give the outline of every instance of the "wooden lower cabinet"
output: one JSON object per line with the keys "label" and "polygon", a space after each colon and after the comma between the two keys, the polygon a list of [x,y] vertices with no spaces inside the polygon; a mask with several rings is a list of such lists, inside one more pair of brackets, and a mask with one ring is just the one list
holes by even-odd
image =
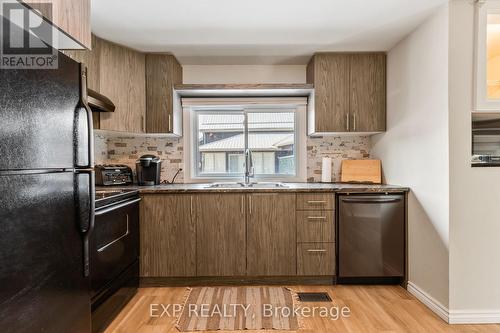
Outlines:
{"label": "wooden lower cabinet", "polygon": [[260,194],[248,194],[248,201],[247,230],[247,275],[252,276],[289,276],[296,275],[296,229],[295,208],[296,194],[291,194],[264,193]]}
{"label": "wooden lower cabinet", "polygon": [[221,277],[245,277],[251,278],[266,277],[320,276],[331,276],[335,275],[334,210],[297,210],[299,194],[291,193],[201,193],[197,194],[142,194],[140,230],[141,238],[140,260],[141,276],[147,278],[204,277],[208,278]]}
{"label": "wooden lower cabinet", "polygon": [[157,194],[143,195],[140,210],[140,242],[140,273],[142,277],[187,277],[196,275],[196,229],[195,222],[192,217],[193,195],[175,194],[169,195]]}
{"label": "wooden lower cabinet", "polygon": [[194,196],[195,200],[195,214],[197,234],[197,258],[196,262],[197,270],[197,276],[244,276],[246,273],[246,243],[245,194],[200,194]]}

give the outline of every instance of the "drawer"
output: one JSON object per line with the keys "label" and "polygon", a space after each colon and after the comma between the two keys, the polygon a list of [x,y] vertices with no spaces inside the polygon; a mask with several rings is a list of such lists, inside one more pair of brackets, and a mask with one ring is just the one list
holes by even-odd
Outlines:
{"label": "drawer", "polygon": [[335,242],[334,211],[299,211],[296,213],[297,225],[297,242]]}
{"label": "drawer", "polygon": [[333,210],[335,206],[334,195],[330,193],[309,193],[305,194],[297,194],[296,198],[297,202],[296,201],[297,210]]}
{"label": "drawer", "polygon": [[335,275],[335,243],[297,243],[297,275],[310,276],[331,276]]}

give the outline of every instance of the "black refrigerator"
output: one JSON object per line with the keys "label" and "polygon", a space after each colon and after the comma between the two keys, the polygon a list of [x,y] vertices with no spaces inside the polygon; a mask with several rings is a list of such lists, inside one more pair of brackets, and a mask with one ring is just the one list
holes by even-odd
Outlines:
{"label": "black refrigerator", "polygon": [[86,102],[86,70],[83,66],[59,52],[57,69],[28,69],[22,70],[0,69],[0,332],[60,332],[87,333],[91,331],[91,310],[89,290],[89,236],[92,232],[94,217],[94,189],[92,116]]}

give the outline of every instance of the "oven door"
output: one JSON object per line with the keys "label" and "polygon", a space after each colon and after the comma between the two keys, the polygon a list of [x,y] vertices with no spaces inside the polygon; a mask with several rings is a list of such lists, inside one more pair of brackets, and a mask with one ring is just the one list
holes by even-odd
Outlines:
{"label": "oven door", "polygon": [[135,198],[96,211],[93,235],[91,242],[91,282],[92,298],[106,290],[119,275],[138,259],[139,255],[139,204],[140,198]]}

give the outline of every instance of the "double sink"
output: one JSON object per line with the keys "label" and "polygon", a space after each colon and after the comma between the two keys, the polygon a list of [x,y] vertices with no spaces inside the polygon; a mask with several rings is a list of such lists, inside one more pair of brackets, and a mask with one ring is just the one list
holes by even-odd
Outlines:
{"label": "double sink", "polygon": [[288,188],[288,186],[282,183],[278,182],[264,182],[254,183],[234,182],[228,182],[224,183],[214,183],[206,185],[205,188],[260,188]]}

